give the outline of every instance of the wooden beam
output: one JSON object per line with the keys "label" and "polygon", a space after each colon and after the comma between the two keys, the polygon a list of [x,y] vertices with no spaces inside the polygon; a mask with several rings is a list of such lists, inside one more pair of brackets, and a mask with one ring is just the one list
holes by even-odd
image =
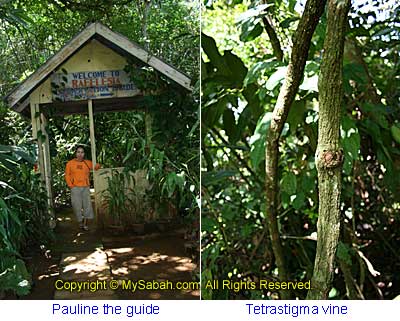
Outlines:
{"label": "wooden beam", "polygon": [[191,79],[184,74],[160,59],[152,55],[144,49],[124,36],[116,32],[111,30],[100,23],[96,23],[95,29],[97,34],[119,47],[124,51],[141,60],[145,63],[151,66],[185,88],[191,91],[194,89],[191,85]]}
{"label": "wooden beam", "polygon": [[103,220],[101,216],[100,210],[101,206],[100,205],[101,200],[101,196],[98,189],[98,185],[99,179],[97,174],[95,170],[96,160],[96,152],[95,131],[93,111],[93,102],[90,98],[88,101],[88,109],[90,132],[91,152],[93,168],[93,178],[94,186],[95,194],[94,192],[95,206],[95,218],[97,221],[97,226],[102,228]]}
{"label": "wooden beam", "polygon": [[94,126],[93,107],[93,103],[91,99],[89,99],[88,102],[88,111],[89,117],[90,131],[91,151],[92,160],[93,166],[93,170],[96,164],[96,154],[95,137]]}
{"label": "wooden beam", "polygon": [[41,129],[43,136],[44,134],[44,139],[42,143],[43,148],[43,152],[44,168],[45,173],[44,173],[46,189],[48,201],[48,211],[50,216],[50,220],[49,224],[51,228],[55,228],[55,218],[53,198],[52,181],[51,162],[50,158],[50,154],[49,137],[46,128],[47,124],[47,120],[44,114],[42,113],[40,114],[41,122]]}
{"label": "wooden beam", "polygon": [[95,23],[92,23],[73,38],[68,42],[54,55],[50,59],[28,78],[13,90],[6,98],[9,106],[13,107],[33,90],[38,86],[55,70],[62,64],[71,56],[88,40],[94,35],[95,31]]}
{"label": "wooden beam", "polygon": [[36,140],[38,136],[38,125],[36,114],[36,105],[32,103],[30,103],[31,116],[32,134],[33,139]]}
{"label": "wooden beam", "polygon": [[5,99],[10,107],[19,112],[23,111],[27,105],[26,100],[29,94],[42,83],[54,72],[83,46],[86,42],[92,38],[96,38],[117,52],[119,51],[135,57],[162,73],[169,78],[188,90],[192,91],[191,79],[186,75],[162,60],[152,55],[147,51],[126,37],[108,28],[100,23],[92,23],[66,43],[63,47],[44,64],[18,86],[7,95]]}
{"label": "wooden beam", "polygon": [[37,104],[30,103],[31,114],[32,134],[33,139],[36,140],[38,148],[38,168],[41,175],[42,182],[43,181],[45,180],[45,174],[44,159],[42,142],[40,133],[42,133],[41,122],[39,105]]}

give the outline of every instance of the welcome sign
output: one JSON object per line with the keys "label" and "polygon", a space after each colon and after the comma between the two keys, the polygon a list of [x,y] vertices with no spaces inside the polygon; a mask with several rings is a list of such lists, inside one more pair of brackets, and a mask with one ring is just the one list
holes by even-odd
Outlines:
{"label": "welcome sign", "polygon": [[60,101],[64,102],[71,101],[108,98],[117,97],[128,97],[137,95],[140,92],[131,80],[126,72],[122,70],[108,70],[106,71],[87,71],[67,73],[58,73],[53,75],[51,81],[53,96],[53,101]]}

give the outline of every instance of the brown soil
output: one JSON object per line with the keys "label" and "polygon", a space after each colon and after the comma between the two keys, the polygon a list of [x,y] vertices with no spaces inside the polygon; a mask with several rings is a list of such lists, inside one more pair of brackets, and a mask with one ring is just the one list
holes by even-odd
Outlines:
{"label": "brown soil", "polygon": [[[183,233],[177,230],[168,232],[156,233],[140,236],[130,235],[104,236],[102,232],[92,227],[88,232],[80,231],[78,226],[73,217],[71,210],[66,210],[57,214],[58,224],[55,230],[56,240],[49,248],[25,258],[28,267],[32,275],[32,290],[30,294],[19,299],[51,299],[55,298],[72,299],[103,299],[136,299],[199,299],[200,290],[158,290],[150,289],[139,291],[134,291],[127,289],[122,289],[122,282],[127,285],[129,280],[134,281],[151,282],[155,281],[162,282],[168,281],[177,286],[177,282],[192,281],[197,266],[185,251]],[[66,292],[60,293],[56,292],[54,284],[56,280],[96,281],[103,278],[95,269],[91,270],[91,265],[87,265],[87,261],[96,257],[96,253],[102,253],[104,260],[102,269],[107,271],[106,281],[119,280],[121,287],[110,294],[110,291],[91,293],[87,295]],[[9,295],[10,300],[16,298]]]}

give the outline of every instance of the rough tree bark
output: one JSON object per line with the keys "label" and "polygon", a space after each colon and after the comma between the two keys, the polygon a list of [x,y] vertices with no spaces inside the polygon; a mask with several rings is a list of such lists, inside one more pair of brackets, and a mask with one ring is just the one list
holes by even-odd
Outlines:
{"label": "rough tree bark", "polygon": [[[150,45],[148,37],[148,29],[147,31],[148,23],[148,19],[150,12],[150,11],[152,4],[152,0],[144,0],[144,9],[142,23],[142,33],[144,40],[144,49],[149,50]],[[149,150],[152,140],[153,133],[152,130],[152,126],[153,118],[148,109],[148,107],[146,107],[145,118],[145,125],[146,141],[146,145]]]}
{"label": "rough tree bark", "polygon": [[343,151],[340,147],[339,137],[343,91],[342,86],[343,52],[345,31],[347,23],[347,16],[350,5],[350,0],[328,0],[326,35],[324,45],[324,51],[318,85],[319,89],[319,105],[318,144],[316,154],[316,165],[318,173],[319,201],[319,213],[317,227],[317,249],[310,289],[306,299],[326,299],[330,290],[333,277],[334,262],[340,230],[340,206],[341,184],[341,173],[343,162]]}
{"label": "rough tree bark", "polygon": [[[283,51],[282,51],[280,42],[270,17],[267,13],[262,19],[264,26],[264,28],[268,35],[272,46],[275,57],[280,61],[284,60],[283,59]],[[268,1],[264,1],[263,3],[268,3]]]}
{"label": "rough tree bark", "polygon": [[273,29],[272,23],[269,16],[267,15],[262,18],[264,25],[266,31],[270,39],[274,54],[279,61],[283,61],[283,52],[281,48],[280,42],[278,38],[274,28]]}
{"label": "rough tree bark", "polygon": [[[303,76],[304,68],[307,58],[310,45],[311,39],[325,6],[326,0],[308,0],[296,31],[293,37],[293,44],[290,61],[288,66],[284,83],[281,88],[274,110],[266,140],[266,179],[265,183],[267,208],[266,206],[267,218],[266,222],[268,226],[271,239],[272,248],[275,258],[280,280],[285,281],[289,280],[281,242],[277,219],[278,209],[277,211],[278,179],[278,164],[279,152],[278,147],[279,143],[279,139],[291,105],[294,100]],[[284,300],[290,298],[290,291],[281,291],[281,296]]]}

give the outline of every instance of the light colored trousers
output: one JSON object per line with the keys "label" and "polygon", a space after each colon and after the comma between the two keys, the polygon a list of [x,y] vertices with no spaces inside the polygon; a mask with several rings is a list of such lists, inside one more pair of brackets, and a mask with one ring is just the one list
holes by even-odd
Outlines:
{"label": "light colored trousers", "polygon": [[71,190],[71,201],[74,212],[77,218],[78,222],[80,222],[84,219],[93,219],[94,215],[90,195],[90,187],[73,187]]}

